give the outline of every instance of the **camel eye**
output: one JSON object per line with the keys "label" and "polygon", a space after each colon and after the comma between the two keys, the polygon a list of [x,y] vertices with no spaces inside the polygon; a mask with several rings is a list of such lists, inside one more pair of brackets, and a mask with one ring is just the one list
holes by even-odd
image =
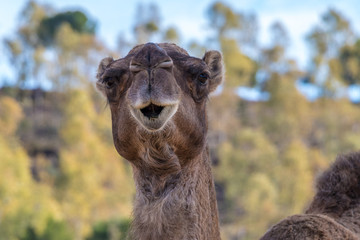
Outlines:
{"label": "camel eye", "polygon": [[202,73],[198,75],[197,79],[201,85],[205,85],[206,84],[208,79],[209,79],[209,75],[206,73]]}
{"label": "camel eye", "polygon": [[113,77],[107,77],[103,79],[103,82],[108,89],[112,88],[115,84],[116,79]]}

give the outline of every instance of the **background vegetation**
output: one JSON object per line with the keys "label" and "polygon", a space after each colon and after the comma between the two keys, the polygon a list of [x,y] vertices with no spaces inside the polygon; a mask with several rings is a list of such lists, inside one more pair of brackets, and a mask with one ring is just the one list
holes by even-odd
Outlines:
{"label": "background vegetation", "polygon": [[[256,16],[239,11],[221,2],[215,2],[207,8],[207,19],[211,32],[204,43],[195,42],[183,43],[176,28],[163,29],[160,22],[160,11],[156,5],[139,5],[138,18],[134,26],[133,41],[119,37],[118,49],[108,49],[96,34],[96,22],[80,11],[60,12],[50,6],[28,1],[20,14],[18,27],[14,33],[3,40],[8,60],[13,69],[15,84],[1,86],[0,95],[0,239],[13,240],[108,240],[124,239],[131,220],[131,208],[134,191],[130,167],[116,152],[112,144],[110,116],[105,102],[94,89],[95,72],[100,59],[109,55],[125,54],[135,44],[151,41],[170,41],[180,44],[192,54],[201,57],[205,49],[218,48],[223,52],[226,68],[226,80],[221,90],[211,97],[209,104],[210,131],[209,135],[221,220],[222,235],[224,239],[257,239],[271,225],[287,215],[303,212],[314,193],[313,180],[334,160],[337,154],[360,149],[360,112],[358,103],[344,95],[345,90],[360,84],[360,37],[355,35],[345,15],[335,9],[330,9],[321,15],[321,21],[315,26],[310,26],[306,41],[311,52],[307,70],[300,70],[296,61],[287,57],[290,38],[281,22],[275,22],[269,30],[273,40],[266,47],[258,44]],[[240,87],[244,91],[255,91],[258,96],[256,101],[249,101],[236,91]],[[307,98],[303,88],[316,90],[317,95],[311,99]]]}

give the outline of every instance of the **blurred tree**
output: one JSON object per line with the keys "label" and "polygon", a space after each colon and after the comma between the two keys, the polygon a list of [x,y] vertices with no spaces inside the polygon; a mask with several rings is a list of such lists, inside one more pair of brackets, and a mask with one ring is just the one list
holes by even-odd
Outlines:
{"label": "blurred tree", "polygon": [[[286,56],[289,44],[289,37],[286,28],[279,22],[274,22],[270,27],[270,38],[271,40],[268,47],[263,48],[261,51],[261,56],[259,60],[261,71],[265,71],[267,75],[271,75],[272,72],[275,72],[283,74],[292,70],[290,64],[292,63],[288,57]],[[264,82],[267,80],[261,80]]]}
{"label": "blurred tree", "polygon": [[314,117],[312,121],[312,127],[309,141],[311,145],[321,150],[328,160],[328,161],[333,161],[339,153],[346,153],[350,151],[357,151],[359,147],[359,143],[360,129],[359,121],[360,117],[360,114],[357,106],[345,99],[331,100],[333,99],[321,99],[313,104],[312,108],[313,108]]}
{"label": "blurred tree", "polygon": [[345,46],[341,48],[339,56],[340,66],[340,72],[341,76],[345,82],[346,84],[351,85],[356,84],[360,84],[360,39],[359,39],[352,45],[345,45]]}
{"label": "blurred tree", "polygon": [[243,220],[243,225],[245,225],[245,231],[243,239],[259,239],[268,228],[270,223],[274,223],[278,219],[279,211],[279,206],[277,206],[279,199],[278,192],[280,191],[276,187],[273,181],[266,173],[256,173],[249,176],[248,188],[245,196],[244,197],[244,207],[246,212],[246,216]]}
{"label": "blurred tree", "polygon": [[204,55],[206,51],[206,46],[195,40],[191,40],[188,45],[187,49],[188,49],[190,55],[200,58],[202,58]]}
{"label": "blurred tree", "polygon": [[124,240],[128,239],[127,236],[128,231],[130,227],[130,221],[128,220],[120,220],[118,221],[114,221],[102,222],[98,223],[93,227],[93,231],[91,236],[85,239],[88,240]]}
{"label": "blurred tree", "polygon": [[258,25],[256,17],[254,14],[246,14],[239,12],[234,11],[232,7],[218,1],[214,3],[208,8],[207,13],[210,28],[214,31],[213,39],[220,45],[222,39],[235,39],[237,43],[241,46],[241,50],[247,52],[254,54],[254,49],[256,52],[257,44],[257,39]]}
{"label": "blurred tree", "polygon": [[30,204],[25,203],[26,199],[31,197],[32,180],[29,170],[29,160],[26,154],[16,140],[15,136],[15,132],[22,117],[22,111],[20,106],[13,99],[6,97],[1,97],[0,100],[0,154],[1,158],[0,165],[0,171],[4,180],[6,179],[6,181],[0,181],[0,236],[5,239],[14,240],[21,236],[24,232],[29,224],[29,219],[31,215],[31,209]]}
{"label": "blurred tree", "polygon": [[47,224],[43,232],[42,233],[38,233],[31,227],[28,228],[25,235],[18,240],[68,240],[73,239],[73,236],[70,230],[68,225],[65,222],[61,221],[56,221],[51,218],[47,220]]}
{"label": "blurred tree", "polygon": [[58,218],[57,205],[51,198],[49,189],[34,182],[31,176],[30,169],[30,160],[24,150],[20,145],[15,135],[15,132],[22,117],[22,109],[14,99],[7,97],[0,97],[0,154],[1,158],[0,165],[0,172],[4,180],[0,182],[0,235],[2,239],[17,240],[25,234],[28,227],[32,227],[36,231],[42,232],[45,227],[46,220],[49,216],[54,215]]}
{"label": "blurred tree", "polygon": [[349,21],[338,11],[334,9],[330,9],[322,15],[322,22],[310,31],[306,38],[312,53],[309,74],[313,76],[313,78],[309,78],[317,85],[319,86],[322,92],[321,95],[325,97],[333,97],[337,96],[338,90],[346,81],[343,80],[341,74],[341,65],[337,57],[340,53],[341,49],[346,45],[351,45],[354,41],[354,34]]}
{"label": "blurred tree", "polygon": [[13,138],[18,127],[18,125],[23,116],[23,113],[20,105],[13,99],[9,97],[0,97],[1,108],[0,109],[0,133],[1,131],[3,137],[5,137]]}
{"label": "blurred tree", "polygon": [[223,54],[226,71],[226,77],[225,88],[233,89],[236,87],[243,85],[253,85],[255,81],[254,82],[255,73],[257,69],[257,64],[247,55],[243,53],[247,51],[249,46],[255,46],[257,39],[257,27],[256,29],[257,22],[254,15],[246,15],[235,11],[229,6],[221,2],[216,2],[208,8],[207,13],[209,24],[214,33],[213,39],[212,39],[221,50]]}
{"label": "blurred tree", "polygon": [[135,21],[134,32],[136,40],[136,43],[139,44],[145,43],[151,41],[155,34],[160,31],[160,19],[161,19],[159,11],[158,6],[153,3],[146,5],[140,3],[137,8],[135,16]]}
{"label": "blurred tree", "polygon": [[283,149],[287,145],[294,139],[305,139],[310,134],[312,117],[313,117],[310,105],[304,96],[299,93],[295,86],[294,81],[295,81],[291,76],[272,73],[271,77],[266,83],[266,89],[270,94],[270,99],[266,102],[263,103],[263,107],[259,109],[260,111],[258,116],[260,120],[262,129],[277,146],[279,149]]}
{"label": "blurred tree", "polygon": [[73,30],[69,24],[64,23],[59,28],[56,35],[54,49],[53,47],[54,54],[51,59],[47,59],[47,76],[51,81],[54,87],[58,90],[65,90],[68,88],[82,88],[87,87],[89,83],[88,79],[94,79],[93,73],[96,72],[98,61],[98,59],[105,55],[109,52],[95,36],[91,34],[79,33]]}
{"label": "blurred tree", "polygon": [[121,57],[126,56],[129,51],[130,51],[133,46],[133,42],[129,40],[126,38],[126,34],[122,32],[121,31],[118,35],[117,42],[117,46],[114,53],[110,54],[115,57],[113,58],[117,58]]}
{"label": "blurred tree", "polygon": [[247,56],[242,53],[234,39],[229,39],[223,38],[221,41],[221,45],[226,71],[226,81],[224,84],[225,87],[233,90],[236,87],[245,85],[249,86],[253,85],[256,71],[257,70],[257,66],[256,62]]}
{"label": "blurred tree", "polygon": [[43,58],[44,48],[40,43],[39,38],[37,34],[37,30],[41,21],[47,14],[52,12],[52,9],[48,6],[38,4],[34,1],[29,1],[21,12],[19,24],[14,36],[6,38],[4,41],[5,47],[9,55],[9,60],[10,64],[14,69],[16,85],[21,88],[28,87],[38,87],[41,83],[35,79],[39,79],[40,69],[43,63]]}
{"label": "blurred tree", "polygon": [[44,46],[48,46],[54,44],[54,42],[57,32],[61,26],[65,23],[69,24],[72,30],[79,33],[83,33],[94,34],[96,27],[96,23],[88,18],[83,12],[77,11],[70,11],[58,13],[52,16],[48,16],[43,18],[40,23],[37,29],[37,33],[39,38],[41,42]]}
{"label": "blurred tree", "polygon": [[72,233],[71,233],[68,225],[64,222],[56,221],[52,219],[49,219],[47,223],[47,225],[39,240],[68,240],[73,238]]}
{"label": "blurred tree", "polygon": [[165,30],[164,36],[163,38],[165,42],[171,42],[177,44],[181,43],[180,42],[180,36],[178,30],[174,27],[170,27]]}
{"label": "blurred tree", "polygon": [[[234,137],[228,141],[223,142],[219,147],[219,156],[221,161],[215,169],[215,175],[217,180],[225,185],[225,195],[227,200],[226,217],[224,223],[236,223],[237,227],[244,226],[246,233],[245,239],[254,239],[254,236],[260,236],[262,232],[266,230],[266,223],[275,218],[277,213],[276,206],[277,191],[272,180],[274,166],[278,166],[278,153],[276,148],[266,137],[262,132],[256,129],[245,128],[241,129],[233,129]],[[262,211],[266,211],[269,215],[265,215],[267,220],[261,221],[259,218],[255,221],[256,216],[260,216]],[[262,187],[258,188],[260,184]]]}
{"label": "blurred tree", "polygon": [[303,74],[299,69],[296,61],[288,57],[288,50],[290,42],[289,36],[287,31],[285,27],[282,23],[278,22],[274,22],[270,27],[270,42],[268,46],[261,49],[261,56],[258,61],[259,67],[258,75],[256,80],[262,90],[266,90],[267,81],[274,74],[285,76],[292,79],[294,84],[296,80],[300,78]]}
{"label": "blurred tree", "polygon": [[290,42],[290,38],[288,33],[285,27],[281,22],[275,21],[270,27],[270,34],[271,40],[270,45],[273,46],[277,46],[275,45],[281,46],[285,49],[289,46]]}
{"label": "blurred tree", "polygon": [[315,65],[319,66],[322,62],[332,58],[338,55],[338,53],[342,46],[352,42],[354,37],[353,31],[351,28],[350,22],[338,11],[335,9],[330,9],[322,15],[322,22],[317,26],[311,30],[307,36],[307,40],[314,53],[312,60]]}
{"label": "blurred tree", "polygon": [[98,61],[98,57],[95,53],[103,50],[102,44],[96,39],[94,34],[96,24],[83,13],[79,11],[57,13],[52,7],[45,5],[41,5],[33,1],[29,1],[25,7],[20,18],[20,23],[15,36],[5,39],[5,46],[9,54],[9,59],[15,71],[17,85],[22,88],[31,88],[38,87],[61,90],[70,85],[79,85],[79,77],[72,77],[91,73],[89,70],[93,63]]}
{"label": "blurred tree", "polygon": [[[30,219],[36,236],[49,240],[54,238],[68,235],[61,235],[63,220],[70,226],[75,239],[83,239],[90,231],[92,224],[96,221],[117,217],[127,217],[130,213],[130,204],[133,195],[131,177],[113,149],[108,118],[98,116],[95,109],[102,111],[105,105],[100,106],[93,103],[94,90],[89,90],[89,84],[88,79],[94,79],[93,74],[96,70],[98,61],[107,51],[94,35],[93,27],[82,12],[70,12],[60,13],[52,12],[37,18],[33,17],[37,11],[33,10],[30,15],[35,22],[24,23],[26,27],[35,25],[29,32],[29,41],[34,38],[37,42],[29,47],[29,52],[40,46],[43,51],[38,57],[41,61],[37,67],[43,71],[38,75],[51,81],[50,88],[57,89],[51,95],[66,94],[67,102],[58,104],[63,108],[59,111],[64,113],[60,119],[61,124],[60,133],[63,146],[55,149],[60,150],[59,170],[54,172],[49,160],[44,155],[40,155],[35,158],[38,184],[28,189],[29,193],[41,191],[43,193],[35,195],[42,201],[41,206],[57,210],[61,209],[61,213],[56,211],[40,213],[34,219],[24,215],[23,220]],[[12,51],[19,54],[16,59],[23,61],[23,52],[17,49],[15,44]],[[10,230],[14,221],[7,220],[4,229]],[[29,163],[23,166],[32,182]],[[34,9],[45,9],[31,1],[30,6]],[[35,57],[26,55],[27,61],[33,64]],[[50,216],[55,219],[53,223],[49,222],[46,228],[46,219]],[[46,104],[33,101],[35,109]],[[33,75],[29,74],[24,78],[30,81]],[[53,232],[54,228],[59,228],[59,233]],[[22,39],[22,35],[18,34],[16,38]],[[78,88],[85,89],[81,91],[72,90]],[[10,40],[8,46],[13,46]],[[30,224],[24,224],[24,229]],[[51,198],[52,193],[56,198]],[[107,161],[101,161],[104,157]],[[5,117],[3,121],[8,121]]]}
{"label": "blurred tree", "polygon": [[[241,122],[238,113],[238,105],[241,100],[234,90],[241,85],[250,85],[254,82],[254,78],[257,67],[256,63],[251,58],[244,54],[239,45],[241,35],[246,32],[246,20],[245,15],[235,12],[232,8],[221,2],[216,2],[208,8],[207,14],[209,25],[212,29],[214,33],[211,40],[217,47],[221,49],[226,70],[226,80],[220,90],[215,94],[214,99],[210,104],[209,112],[210,126],[209,138],[210,146],[215,156],[219,151],[219,156],[213,157],[216,158],[222,159],[218,145],[228,142],[237,134],[234,130],[241,126]],[[225,186],[226,192],[229,186]],[[193,48],[198,45],[193,44]]]}
{"label": "blurred tree", "polygon": [[216,36],[220,36],[224,37],[227,32],[232,30],[237,29],[241,26],[239,20],[239,15],[233,11],[231,7],[228,6],[222,2],[215,2],[215,3],[211,5],[207,12],[209,20],[209,24],[216,32]]}
{"label": "blurred tree", "polygon": [[[300,94],[296,87],[295,83],[302,75],[295,62],[287,57],[286,53],[289,42],[288,34],[284,26],[280,22],[276,22],[270,26],[270,32],[271,40],[270,45],[262,50],[262,57],[259,61],[259,71],[257,77],[257,83],[262,91],[267,91],[270,95],[269,100],[263,103],[264,107],[260,108],[259,117],[262,129],[277,146],[281,150],[295,138],[305,139],[310,131],[311,113],[309,103],[304,96]],[[276,39],[282,39],[277,42]],[[303,120],[310,119],[307,121]]]}
{"label": "blurred tree", "polygon": [[103,220],[110,218],[129,217],[133,195],[133,185],[131,176],[124,166],[124,162],[120,160],[112,145],[102,139],[102,133],[97,131],[106,126],[109,132],[111,122],[107,114],[107,119],[101,122],[103,125],[106,121],[106,125],[98,126],[100,116],[96,113],[95,108],[88,93],[82,90],[75,90],[67,92],[68,97],[64,106],[65,120],[61,129],[61,134],[64,144],[60,154],[61,175],[57,183],[57,191],[56,195],[59,202],[68,222],[75,233],[75,239],[81,239],[90,233],[91,227],[96,221]]}
{"label": "blurred tree", "polygon": [[296,213],[302,213],[313,195],[312,186],[314,180],[311,165],[311,160],[308,155],[307,148],[302,142],[296,139],[289,144],[280,157],[281,162],[274,171],[275,175],[274,178],[279,191],[279,197],[278,202],[282,216],[283,217]]}

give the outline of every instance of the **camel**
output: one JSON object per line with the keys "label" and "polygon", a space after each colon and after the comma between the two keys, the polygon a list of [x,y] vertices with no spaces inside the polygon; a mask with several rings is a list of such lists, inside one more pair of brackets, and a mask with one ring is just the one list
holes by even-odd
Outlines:
{"label": "camel", "polygon": [[220,239],[217,204],[213,177],[211,171],[211,165],[206,140],[208,126],[207,121],[206,106],[209,94],[222,82],[224,73],[222,59],[222,55],[217,51],[207,51],[202,59],[190,56],[185,50],[173,44],[165,43],[158,44],[148,43],[134,47],[124,58],[116,59],[106,58],[101,61],[98,69],[96,86],[107,98],[111,113],[113,140],[116,149],[121,156],[130,162],[136,187],[133,215],[133,221],[129,235],[131,239],[157,240],[162,239],[195,239],[199,240]]}
{"label": "camel", "polygon": [[281,221],[269,229],[260,240],[301,240],[307,239],[316,240],[360,240],[360,152],[357,153],[351,153],[347,155],[339,156],[330,168],[319,177],[316,187],[317,191],[315,196],[304,214],[296,215],[291,216]]}
{"label": "camel", "polygon": [[[113,141],[117,152],[131,164],[136,187],[136,193],[134,202],[133,221],[129,235],[131,239],[150,240],[154,239],[195,240],[215,240],[220,239],[217,204],[207,142],[207,120],[206,107],[209,94],[223,81],[224,68],[220,51],[207,51],[202,59],[192,57],[183,49],[174,44],[164,43],[158,44],[148,43],[134,47],[123,59],[104,58],[98,68],[96,87],[106,97],[111,110]],[[268,230],[261,240],[288,239],[349,239],[360,239],[360,186],[360,153],[339,157],[329,170],[320,177],[317,186],[317,193],[305,214],[288,217]]]}

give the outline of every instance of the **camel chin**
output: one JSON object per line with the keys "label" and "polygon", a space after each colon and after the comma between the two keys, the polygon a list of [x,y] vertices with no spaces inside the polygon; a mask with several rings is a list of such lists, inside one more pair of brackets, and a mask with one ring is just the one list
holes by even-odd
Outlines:
{"label": "camel chin", "polygon": [[135,108],[137,107],[130,106],[130,111],[133,117],[148,131],[153,132],[161,130],[166,124],[173,116],[176,112],[178,108],[178,103],[173,104],[169,105],[158,105],[151,103],[150,103],[144,107],[140,108]]}

